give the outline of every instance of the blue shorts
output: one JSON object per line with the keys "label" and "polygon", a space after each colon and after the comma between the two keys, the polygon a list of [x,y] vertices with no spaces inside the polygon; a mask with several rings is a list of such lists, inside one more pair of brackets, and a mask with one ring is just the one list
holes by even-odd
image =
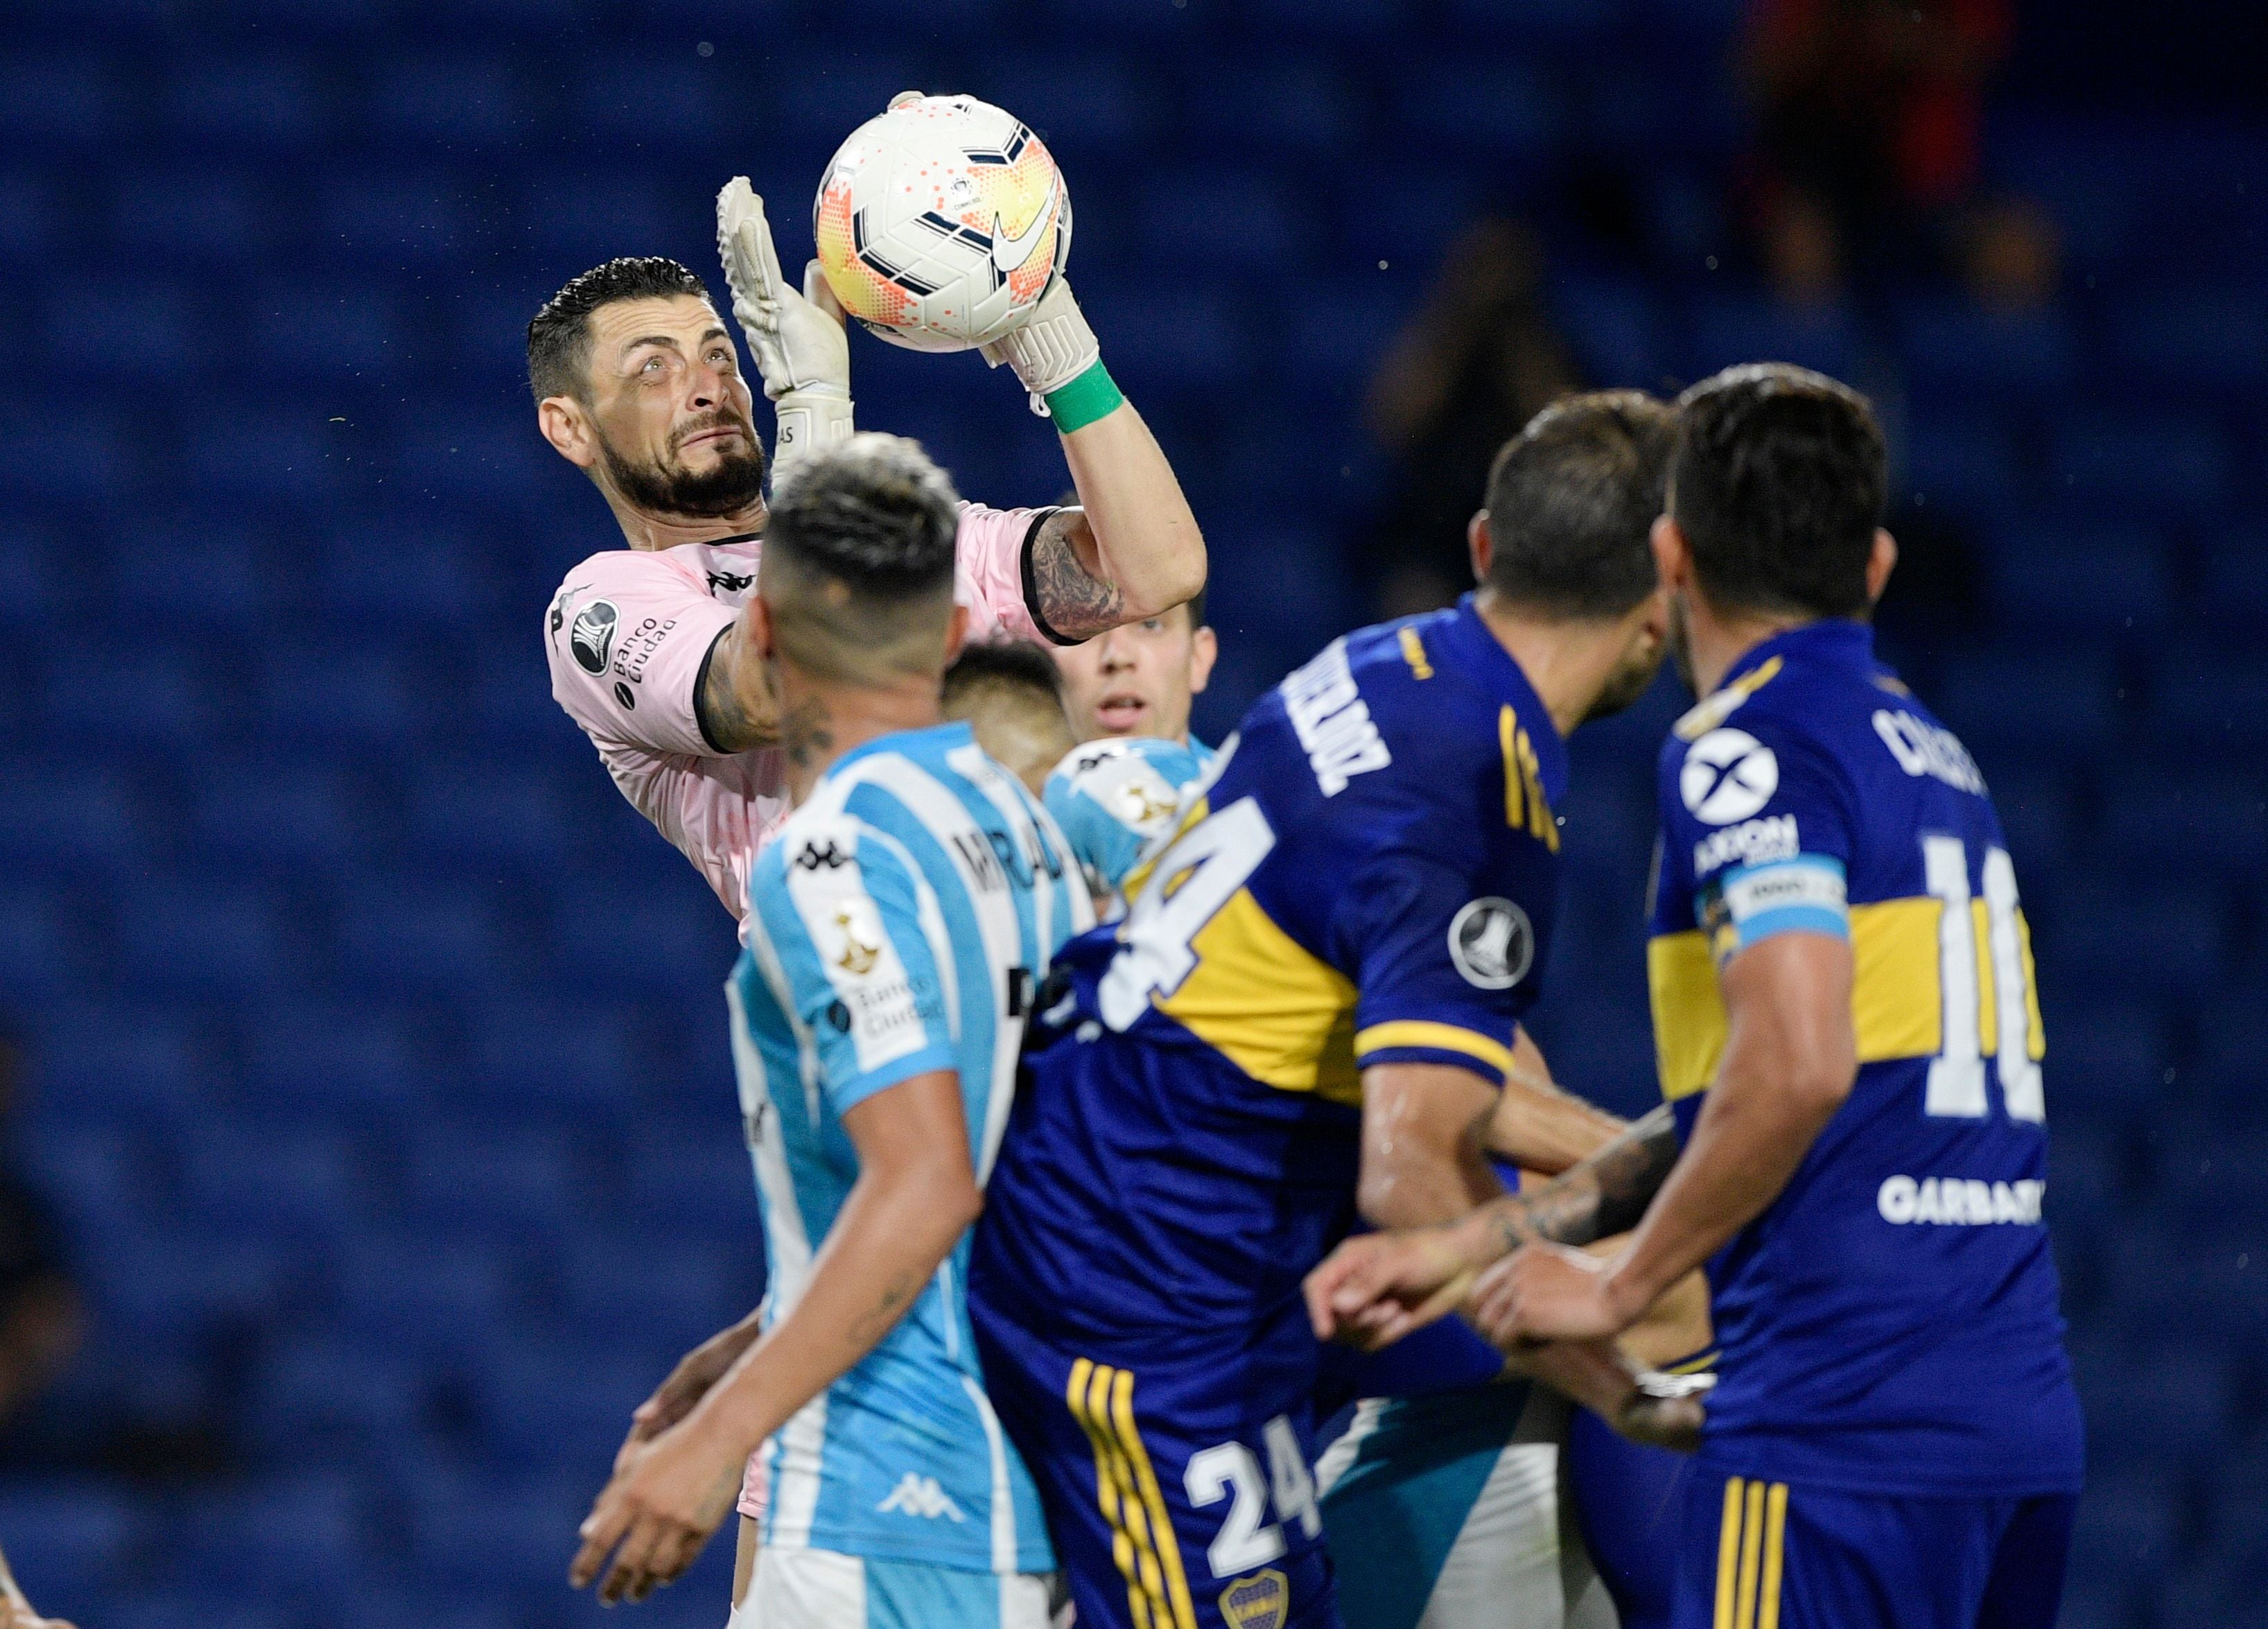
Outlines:
{"label": "blue shorts", "polygon": [[972,1293],[969,1308],[990,1401],[1035,1482],[1081,1629],[1341,1629],[1312,1478],[1314,1345],[1299,1308],[1299,1340],[1260,1340],[1235,1348],[1160,1360],[1148,1346],[1140,1352],[1066,1352]]}
{"label": "blue shorts", "polygon": [[1729,1477],[1697,1463],[1689,1471],[1674,1625],[1683,1629],[2054,1629],[2077,1500],[2073,1493],[1990,1498],[1869,1494]]}
{"label": "blue shorts", "polygon": [[1672,1618],[1684,1513],[1683,1484],[1695,1463],[1690,1456],[1630,1441],[1587,1409],[1577,1409],[1569,1427],[1565,1463],[1569,1488],[1590,1558],[1617,1609],[1622,1629],[1668,1629]]}

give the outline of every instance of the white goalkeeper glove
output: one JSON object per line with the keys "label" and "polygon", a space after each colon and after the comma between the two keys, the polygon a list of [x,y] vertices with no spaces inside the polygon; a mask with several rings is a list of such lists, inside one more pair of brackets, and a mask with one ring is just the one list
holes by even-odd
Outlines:
{"label": "white goalkeeper glove", "polygon": [[774,468],[848,439],[852,432],[854,410],[849,386],[849,346],[842,312],[816,260],[807,265],[801,295],[784,283],[761,200],[745,176],[735,176],[720,190],[717,201],[718,244],[737,318],[777,416]]}
{"label": "white goalkeeper glove", "polygon": [[1067,284],[1067,266],[1072,232],[1071,206],[1067,196],[1062,200],[1056,270],[1049,284],[1017,328],[979,349],[989,366],[1009,365],[1026,387],[1035,413],[1046,416],[1045,396],[1079,378],[1099,361],[1099,342]]}

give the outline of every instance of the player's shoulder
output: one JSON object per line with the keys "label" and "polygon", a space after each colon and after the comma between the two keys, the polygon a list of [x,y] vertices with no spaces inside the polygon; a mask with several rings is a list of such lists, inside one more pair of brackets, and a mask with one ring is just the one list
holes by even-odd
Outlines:
{"label": "player's shoulder", "polygon": [[1074,788],[1104,780],[1114,780],[1131,771],[1148,770],[1176,787],[1197,777],[1203,764],[1190,744],[1158,736],[1104,737],[1073,748],[1049,774],[1050,789],[1059,781]]}
{"label": "player's shoulder", "polygon": [[779,911],[807,918],[816,900],[867,889],[878,873],[887,877],[905,868],[901,851],[882,829],[852,807],[852,796],[864,783],[855,780],[823,780],[806,801],[793,811],[758,856],[749,882],[752,913],[760,923],[779,919]]}

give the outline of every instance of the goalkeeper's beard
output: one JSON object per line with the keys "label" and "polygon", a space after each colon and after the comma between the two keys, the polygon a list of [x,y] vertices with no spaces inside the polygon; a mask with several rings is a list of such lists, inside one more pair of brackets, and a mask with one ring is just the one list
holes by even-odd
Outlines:
{"label": "goalkeeper's beard", "polygon": [[682,429],[670,448],[673,459],[681,439],[732,423],[742,430],[748,451],[722,457],[714,468],[702,474],[657,460],[637,464],[625,459],[601,432],[596,438],[610,480],[627,502],[643,512],[703,519],[728,517],[750,508],[762,500],[767,463],[762,444],[745,420],[720,416]]}

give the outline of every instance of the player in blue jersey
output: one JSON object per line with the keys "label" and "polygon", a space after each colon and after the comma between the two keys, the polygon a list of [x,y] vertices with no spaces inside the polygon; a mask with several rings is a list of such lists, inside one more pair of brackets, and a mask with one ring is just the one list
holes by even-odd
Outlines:
{"label": "player in blue jersey", "polygon": [[754,1581],[735,1619],[793,1629],[1043,1629],[1053,1559],[1030,1478],[987,1402],[964,1301],[969,1234],[1006,1124],[1025,1020],[1059,945],[1094,919],[1058,833],[1032,796],[976,747],[967,724],[939,724],[940,675],[965,619],[953,600],[955,501],[949,483],[909,441],[863,435],[802,462],[779,480],[749,627],[775,685],[795,812],[757,859],[750,884],[747,946],[730,983],[734,1050],[773,1274],[765,1308],[702,1350],[730,1361],[676,1424],[628,1446],[584,1529],[572,1574],[578,1587],[604,1574],[605,1598],[635,1597],[681,1574],[730,1508],[740,1464],[767,1441],[770,1511]]}
{"label": "player in blue jersey", "polygon": [[[1649,961],[1662,1082],[1684,1145],[1624,1250],[1603,1265],[1544,1242],[1518,1249],[1480,1277],[1469,1312],[1499,1341],[1611,1334],[1675,1277],[1706,1261],[1722,1359],[1702,1452],[1686,1486],[1674,1621],[1679,1627],[2046,1629],[2056,1618],[2083,1452],[2041,1202],[2045,1161],[2043,1050],[2027,928],[1999,823],[1970,754],[1874,655],[1867,617],[1896,560],[1883,531],[1884,445],[1863,398],[1795,368],[1755,365],[1705,380],[1683,400],[1669,515],[1656,528],[1657,555],[1677,596],[1682,656],[1703,700],[1678,726],[1661,758],[1663,842]],[[1355,1243],[1319,1275],[1311,1293],[1335,1320],[1387,1335],[1413,1322],[1410,1309],[1503,1247],[1508,1205],[1459,1227]],[[1657,1161],[1626,1143],[1614,1157],[1649,1168]]]}
{"label": "player in blue jersey", "polygon": [[[1200,783],[1118,934],[1090,935],[1066,952],[1074,977],[1019,1102],[972,1261],[971,1307],[995,1404],[1035,1471],[1082,1624],[1161,1629],[1337,1623],[1309,1464],[1318,1348],[1299,1301],[1301,1276],[1360,1215],[1384,1224],[1450,1217],[1502,1190],[1482,1143],[1500,1092],[1523,1093],[1538,1147],[1594,1141],[1592,1110],[1511,1074],[1517,1020],[1533,999],[1556,911],[1566,732],[1642,691],[1657,665],[1666,613],[1641,526],[1605,540],[1580,527],[1565,535],[1602,550],[1570,585],[1553,516],[1537,515],[1535,537],[1475,533],[1481,590],[1455,608],[1339,639],[1254,707]],[[1527,433],[1548,460],[1642,399],[1583,399],[1541,416]],[[1606,1353],[1562,1353],[1606,1388],[1628,1386]]]}

